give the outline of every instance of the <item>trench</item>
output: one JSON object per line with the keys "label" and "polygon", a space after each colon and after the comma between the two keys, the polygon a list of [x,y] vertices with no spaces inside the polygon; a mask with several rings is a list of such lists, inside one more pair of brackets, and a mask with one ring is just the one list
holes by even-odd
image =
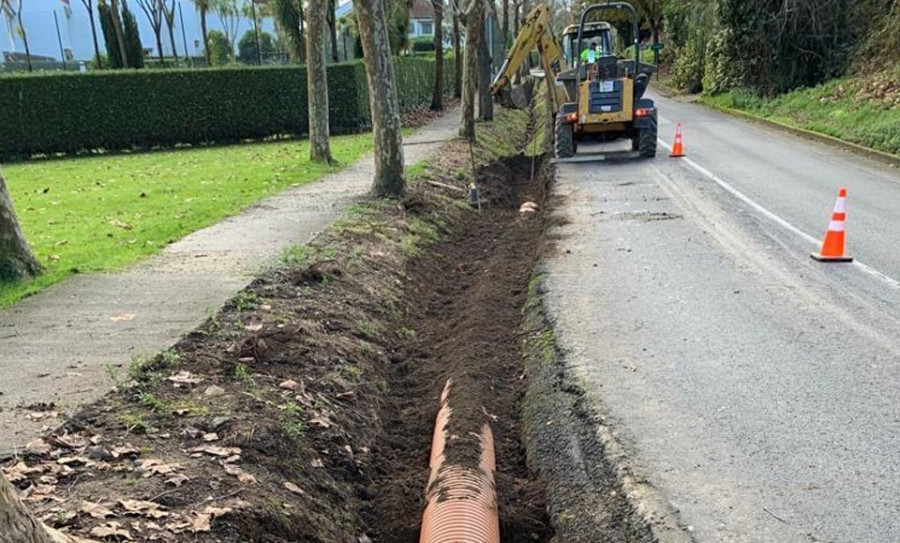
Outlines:
{"label": "trench", "polygon": [[[549,541],[553,534],[547,514],[546,490],[528,469],[522,431],[521,405],[529,382],[522,363],[522,330],[529,283],[540,257],[550,176],[539,158],[535,164],[535,180],[531,179],[532,159],[519,155],[480,168],[478,177],[485,204],[482,214],[474,214],[446,240],[431,247],[427,256],[410,261],[404,273],[409,277],[406,289],[411,302],[403,326],[405,340],[394,346],[389,373],[391,388],[382,417],[386,431],[373,452],[377,458],[365,516],[374,542],[396,543],[418,541],[436,415],[440,406],[439,398],[448,378],[453,381],[454,434],[462,436],[479,434],[485,422],[489,422],[495,439],[497,469],[495,476],[502,542],[508,543]],[[477,465],[479,448],[448,445],[447,458],[460,465]],[[538,212],[520,213],[520,205],[528,200],[539,204]]]}

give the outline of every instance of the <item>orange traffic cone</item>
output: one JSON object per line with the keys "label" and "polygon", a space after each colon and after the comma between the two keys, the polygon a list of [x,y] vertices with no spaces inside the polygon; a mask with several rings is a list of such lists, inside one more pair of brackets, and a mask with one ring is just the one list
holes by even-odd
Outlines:
{"label": "orange traffic cone", "polygon": [[675,141],[671,152],[669,157],[684,157],[685,155],[683,148],[683,144],[682,127],[681,123],[677,123],[676,128]]}
{"label": "orange traffic cone", "polygon": [[824,237],[822,248],[820,252],[811,254],[812,258],[819,261],[828,262],[849,262],[854,259],[850,256],[845,254],[845,236],[846,204],[847,190],[844,188],[840,188],[838,197],[833,212],[832,218]]}

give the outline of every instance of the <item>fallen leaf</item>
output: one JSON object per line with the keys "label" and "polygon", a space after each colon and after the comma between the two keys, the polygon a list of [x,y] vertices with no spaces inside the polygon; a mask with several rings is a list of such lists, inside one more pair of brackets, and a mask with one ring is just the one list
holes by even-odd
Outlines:
{"label": "fallen leaf", "polygon": [[317,468],[323,468],[324,466],[324,462],[319,458],[315,458],[311,463],[312,467]]}
{"label": "fallen leaf", "polygon": [[171,473],[181,469],[181,467],[178,463],[167,464],[157,459],[147,459],[139,462],[139,471],[144,471],[144,478],[149,477],[154,474],[161,474],[163,475]]}
{"label": "fallen leaf", "polygon": [[140,454],[140,450],[128,443],[125,444],[125,445],[112,448],[111,452],[114,458],[117,458],[121,456],[135,456]]}
{"label": "fallen leaf", "polygon": [[292,380],[286,380],[279,384],[279,388],[289,390],[294,390],[298,387],[298,383],[296,381]]}
{"label": "fallen leaf", "polygon": [[45,455],[51,451],[51,447],[47,442],[40,438],[29,442],[26,445],[26,451],[33,454],[40,455]]}
{"label": "fallen leaf", "polygon": [[220,439],[217,433],[213,432],[209,433],[203,434],[202,439],[207,442],[216,441]]}
{"label": "fallen leaf", "polygon": [[70,449],[80,449],[86,447],[88,444],[88,439],[78,434],[66,434],[62,435],[54,436],[53,439],[56,443]]}
{"label": "fallen leaf", "polygon": [[203,379],[199,377],[193,376],[190,372],[186,371],[181,371],[168,377],[168,380],[172,382],[177,386],[188,385],[192,385],[197,384],[203,381]]}
{"label": "fallen leaf", "polygon": [[237,447],[224,447],[212,445],[204,445],[191,448],[186,452],[191,453],[205,453],[213,456],[224,457],[241,454],[241,449]]}
{"label": "fallen leaf", "polygon": [[151,501],[131,500],[119,500],[119,504],[125,509],[125,514],[136,514],[156,519],[168,517],[170,514],[160,509],[161,505]]}
{"label": "fallen leaf", "polygon": [[227,474],[231,475],[236,476],[239,482],[248,483],[257,483],[257,480],[254,476],[243,471],[240,467],[229,464],[224,464],[223,462],[223,466]]}
{"label": "fallen leaf", "polygon": [[165,480],[165,484],[168,484],[177,487],[181,486],[184,483],[190,480],[188,476],[181,474],[177,474]]}
{"label": "fallen leaf", "polygon": [[105,538],[112,537],[118,538],[120,536],[130,541],[134,540],[130,532],[122,528],[120,523],[116,522],[109,522],[102,526],[94,527],[89,534],[96,537],[101,537]]}
{"label": "fallen leaf", "polygon": [[86,501],[82,501],[80,512],[87,514],[94,518],[101,519],[112,516],[116,515],[109,509],[100,504]]}
{"label": "fallen leaf", "polygon": [[283,484],[284,488],[293,493],[300,495],[304,495],[306,493],[302,489],[295,484],[291,482],[284,482]]}
{"label": "fallen leaf", "polygon": [[263,324],[260,322],[254,322],[249,324],[248,324],[244,327],[249,331],[256,332],[261,330],[263,328]]}
{"label": "fallen leaf", "polygon": [[323,415],[320,415],[313,418],[309,421],[312,424],[314,424],[326,429],[331,427],[332,423],[328,417]]}

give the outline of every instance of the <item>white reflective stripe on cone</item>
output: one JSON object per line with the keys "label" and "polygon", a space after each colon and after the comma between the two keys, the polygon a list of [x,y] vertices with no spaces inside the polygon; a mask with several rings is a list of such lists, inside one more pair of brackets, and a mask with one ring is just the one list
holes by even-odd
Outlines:
{"label": "white reflective stripe on cone", "polygon": [[829,225],[828,230],[832,232],[841,232],[845,231],[845,221],[831,221]]}
{"label": "white reflective stripe on cone", "polygon": [[846,198],[838,198],[833,211],[842,213],[846,212]]}

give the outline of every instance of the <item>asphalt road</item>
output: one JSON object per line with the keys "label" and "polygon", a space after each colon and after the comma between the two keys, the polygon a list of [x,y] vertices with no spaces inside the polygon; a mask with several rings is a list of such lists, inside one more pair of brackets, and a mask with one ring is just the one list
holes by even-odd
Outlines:
{"label": "asphalt road", "polygon": [[[661,110],[660,138],[671,145],[675,122],[683,123],[688,159],[670,159],[663,148],[657,160],[627,160],[557,165],[560,212],[569,222],[559,229],[558,249],[548,261],[548,303],[570,362],[589,385],[629,456],[629,464],[675,508],[685,531],[698,542],[899,542],[900,534],[900,278],[900,170],[705,109],[656,96]],[[857,264],[822,264],[808,258],[826,227],[840,185],[848,188],[848,242]]]}

